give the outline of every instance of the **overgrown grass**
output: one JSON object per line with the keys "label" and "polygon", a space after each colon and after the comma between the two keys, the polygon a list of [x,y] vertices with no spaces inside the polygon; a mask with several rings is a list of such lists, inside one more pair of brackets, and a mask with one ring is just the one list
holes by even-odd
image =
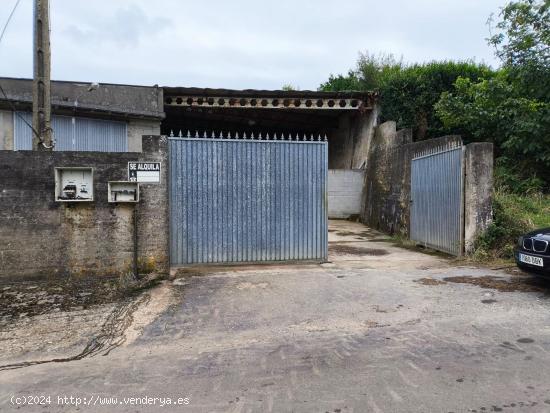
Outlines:
{"label": "overgrown grass", "polygon": [[472,258],[478,261],[488,261],[500,259],[513,259],[513,250],[519,236],[537,228],[550,227],[550,195],[537,193],[516,194],[501,190],[496,190],[494,194],[493,207],[493,222],[485,234],[476,241],[476,248]]}

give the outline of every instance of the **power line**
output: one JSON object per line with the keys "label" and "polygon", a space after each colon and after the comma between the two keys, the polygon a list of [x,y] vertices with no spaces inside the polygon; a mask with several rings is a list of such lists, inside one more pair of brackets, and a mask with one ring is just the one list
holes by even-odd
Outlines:
{"label": "power line", "polygon": [[20,2],[20,0],[17,0],[4,26],[0,35],[0,44],[2,40],[8,26],[18,6]]}

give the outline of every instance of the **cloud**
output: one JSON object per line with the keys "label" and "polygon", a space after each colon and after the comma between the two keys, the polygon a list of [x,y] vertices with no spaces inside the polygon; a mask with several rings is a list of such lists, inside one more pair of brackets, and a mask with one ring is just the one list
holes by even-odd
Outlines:
{"label": "cloud", "polygon": [[[344,73],[355,64],[359,52],[387,52],[403,58],[407,62],[420,62],[441,59],[463,59],[474,58],[494,65],[498,64],[485,40],[488,35],[486,23],[488,16],[504,4],[505,0],[389,0],[385,2],[370,0],[279,0],[275,1],[241,0],[212,0],[204,1],[182,0],[97,0],[91,1],[51,0],[52,26],[52,74],[57,79],[125,83],[240,88],[277,89],[287,82],[305,89],[315,89],[333,73]],[[23,1],[0,47],[0,75],[17,76],[32,76],[32,1]],[[0,22],[7,18],[7,7],[0,6]]]}
{"label": "cloud", "polygon": [[76,43],[99,46],[103,46],[107,43],[112,43],[118,47],[135,47],[139,45],[141,39],[145,36],[150,36],[158,34],[167,28],[171,23],[170,19],[163,17],[150,17],[144,12],[142,8],[135,4],[131,4],[126,7],[116,9],[112,15],[105,18],[98,18],[78,26],[73,23],[69,24],[62,33]]}

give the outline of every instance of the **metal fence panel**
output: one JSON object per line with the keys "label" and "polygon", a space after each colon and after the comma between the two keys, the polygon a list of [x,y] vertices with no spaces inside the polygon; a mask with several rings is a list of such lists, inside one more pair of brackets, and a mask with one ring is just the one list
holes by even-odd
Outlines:
{"label": "metal fence panel", "polygon": [[462,255],[463,243],[463,148],[459,147],[421,156],[412,160],[411,169],[411,200],[410,239],[426,246],[458,256]]}
{"label": "metal fence panel", "polygon": [[[128,146],[127,125],[125,122],[87,118],[62,116],[54,115],[52,118],[52,127],[56,144],[53,150],[60,151],[87,151],[110,152],[128,152]],[[28,112],[19,112],[14,116],[15,126],[14,132],[15,150],[32,150],[32,131],[25,121],[32,125],[32,114]]]}
{"label": "metal fence panel", "polygon": [[301,260],[323,261],[327,259],[328,246],[327,207],[327,143],[323,142],[208,139],[170,139],[170,179],[171,259],[172,265],[181,265],[201,263],[224,263]]}

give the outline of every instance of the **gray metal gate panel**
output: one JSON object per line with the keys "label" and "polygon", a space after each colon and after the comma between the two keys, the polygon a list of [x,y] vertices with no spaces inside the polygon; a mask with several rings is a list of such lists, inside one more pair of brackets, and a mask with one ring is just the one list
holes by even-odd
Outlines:
{"label": "gray metal gate panel", "polygon": [[[74,117],[52,115],[52,127],[56,144],[53,150],[60,151],[88,151],[111,152],[128,152],[127,124],[125,122],[78,117]],[[25,121],[32,125],[32,113],[28,112],[18,112],[14,116],[14,124],[15,150],[32,150],[32,131]]]}
{"label": "gray metal gate panel", "polygon": [[463,245],[463,148],[459,147],[419,157],[412,160],[411,169],[411,198],[410,239],[429,247],[458,256],[462,255]]}
{"label": "gray metal gate panel", "polygon": [[327,142],[230,140],[224,139],[170,139],[170,177],[171,259],[172,265],[299,260],[326,261],[328,243],[327,212]]}

